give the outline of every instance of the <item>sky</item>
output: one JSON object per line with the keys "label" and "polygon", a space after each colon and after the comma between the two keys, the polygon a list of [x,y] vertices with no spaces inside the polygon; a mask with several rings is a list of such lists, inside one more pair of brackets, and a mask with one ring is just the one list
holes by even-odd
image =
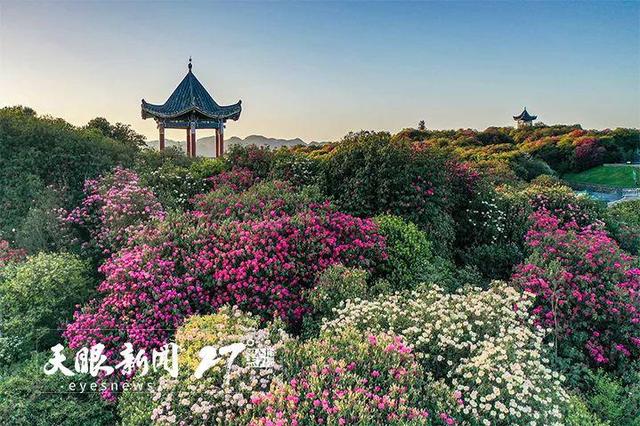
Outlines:
{"label": "sky", "polygon": [[[428,129],[473,128],[513,125],[512,116],[521,112],[523,105],[545,123],[581,124],[586,128],[640,127],[640,2],[597,2],[308,2],[72,1],[37,2],[0,0],[0,106],[21,104],[81,126],[96,115],[127,124],[151,139],[158,139],[155,122],[140,118],[140,100],[162,104],[187,72],[188,57],[193,56],[193,72],[219,104],[231,104],[243,99],[241,120],[228,122],[225,137],[258,134],[279,138],[301,138],[307,141],[337,140],[350,131],[365,129],[398,131],[425,119]],[[180,130],[167,130],[167,138],[179,139],[183,136]]]}

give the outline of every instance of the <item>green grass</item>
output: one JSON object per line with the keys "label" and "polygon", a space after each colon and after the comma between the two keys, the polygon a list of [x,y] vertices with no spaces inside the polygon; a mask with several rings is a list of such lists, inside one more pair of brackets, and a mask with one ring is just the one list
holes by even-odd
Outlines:
{"label": "green grass", "polygon": [[[640,167],[636,167],[628,165],[621,166],[600,166],[578,173],[571,173],[563,175],[563,179],[570,183],[589,184],[604,185],[619,188],[630,188],[639,187],[640,177]],[[638,180],[634,182],[634,169]]]}

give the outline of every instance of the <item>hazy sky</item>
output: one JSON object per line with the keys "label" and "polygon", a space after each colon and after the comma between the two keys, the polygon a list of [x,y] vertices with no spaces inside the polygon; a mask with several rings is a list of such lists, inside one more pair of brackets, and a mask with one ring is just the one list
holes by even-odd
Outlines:
{"label": "hazy sky", "polygon": [[[512,125],[511,117],[525,106],[545,123],[579,123],[588,128],[628,126],[640,127],[640,2],[479,2],[361,3],[327,2],[307,3],[273,2],[129,2],[115,1],[33,2],[0,0],[0,106],[22,104],[80,125],[97,116],[127,123],[150,138],[158,138],[154,121],[140,119],[140,99],[162,104],[186,73],[188,56],[193,55],[194,73],[221,105],[243,100],[243,111],[239,122],[228,122],[227,136],[253,134],[310,140],[334,140],[351,130],[380,129],[396,131],[425,119],[429,128],[484,128],[491,125]],[[168,138],[182,138],[182,131],[168,131]]]}

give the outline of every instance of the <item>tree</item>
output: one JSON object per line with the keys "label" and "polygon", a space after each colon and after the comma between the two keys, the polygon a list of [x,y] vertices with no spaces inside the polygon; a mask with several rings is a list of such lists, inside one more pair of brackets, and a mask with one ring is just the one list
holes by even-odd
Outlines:
{"label": "tree", "polygon": [[124,143],[133,145],[137,147],[141,147],[145,146],[145,137],[132,129],[130,125],[125,124],[118,122],[113,125],[106,119],[102,117],[96,117],[88,122],[85,127],[99,130],[103,135]]}
{"label": "tree", "polygon": [[425,120],[420,120],[418,124],[418,130],[422,131],[426,130],[426,125]]}

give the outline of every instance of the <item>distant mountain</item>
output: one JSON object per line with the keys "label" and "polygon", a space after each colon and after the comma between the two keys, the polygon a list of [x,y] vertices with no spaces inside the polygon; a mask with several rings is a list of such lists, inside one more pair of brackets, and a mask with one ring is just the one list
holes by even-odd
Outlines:
{"label": "distant mountain", "polygon": [[[260,135],[250,135],[243,139],[235,136],[225,140],[225,150],[232,146],[237,145],[243,146],[254,145],[262,147],[268,147],[272,149],[283,147],[291,147],[299,145],[324,144],[326,142],[317,142],[305,143],[301,138],[289,139],[283,139],[271,138]],[[215,157],[215,136],[209,136],[202,138],[198,138],[196,151],[198,156]],[[165,147],[176,147],[182,150],[185,150],[186,141],[178,141],[167,139],[165,141]],[[154,149],[159,149],[159,140],[146,141],[147,146]]]}

